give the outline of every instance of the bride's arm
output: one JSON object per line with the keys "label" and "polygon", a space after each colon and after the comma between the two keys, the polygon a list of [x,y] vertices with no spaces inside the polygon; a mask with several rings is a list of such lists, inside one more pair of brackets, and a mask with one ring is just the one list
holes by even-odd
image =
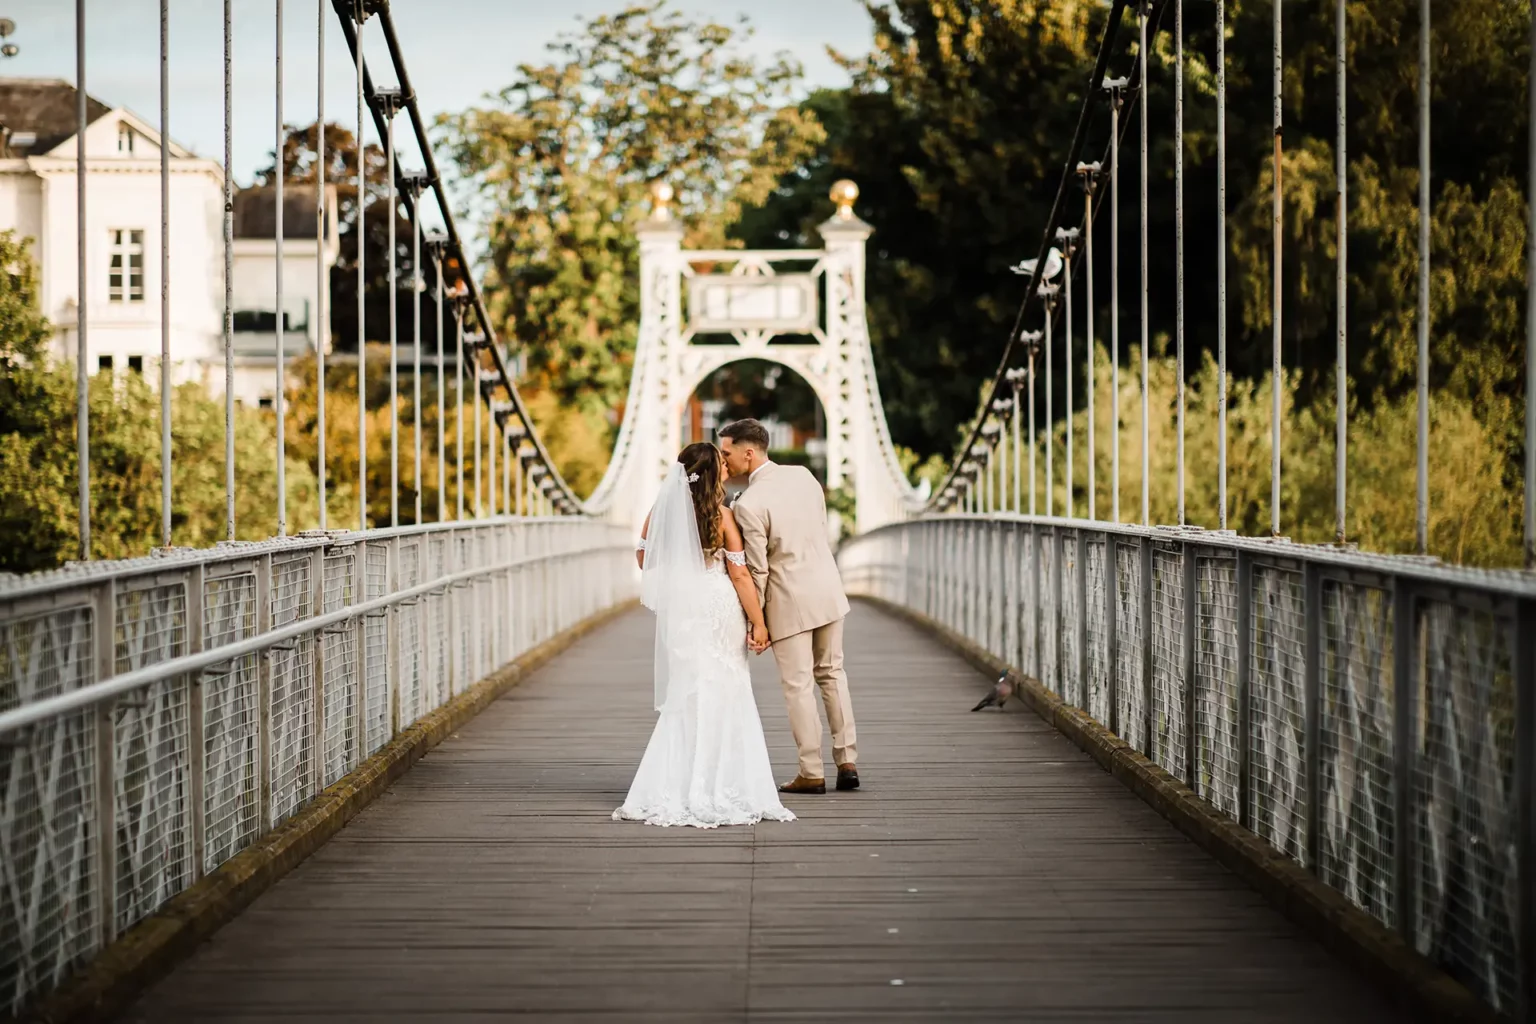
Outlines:
{"label": "bride's arm", "polygon": [[765,642],[768,635],[758,591],[745,560],[743,538],[732,511],[722,507],[722,529],[726,555],[726,568],[737,594],[740,603],[751,625],[751,636]]}
{"label": "bride's arm", "polygon": [[644,570],[645,555],[646,551],[645,544],[648,534],[649,525],[651,517],[649,512],[643,524],[639,542],[635,551],[638,567]]}

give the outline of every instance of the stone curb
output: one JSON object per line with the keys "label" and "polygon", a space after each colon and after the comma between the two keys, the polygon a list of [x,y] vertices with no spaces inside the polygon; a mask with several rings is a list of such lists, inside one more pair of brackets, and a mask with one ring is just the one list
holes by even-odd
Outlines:
{"label": "stone curb", "polygon": [[1058,730],[1200,846],[1348,964],[1365,975],[1407,1013],[1420,1020],[1507,1024],[1512,1018],[1502,1016],[1412,948],[1398,934],[1348,902],[1345,897],[1239,824],[1221,814],[1187,787],[1084,712],[1067,704],[1032,678],[1024,677],[1002,660],[922,614],[878,598],[862,596],[858,599],[930,633],[977,668],[995,677],[1006,671],[1023,680],[1018,695],[1029,708]]}
{"label": "stone curb", "polygon": [[98,954],[59,989],[47,995],[20,1019],[44,1024],[75,1024],[113,1019],[199,945],[316,850],[409,769],[423,755],[528,676],[584,636],[638,605],[633,599],[592,616],[539,645],[405,729],[388,744],[330,787],[299,813],[177,895]]}

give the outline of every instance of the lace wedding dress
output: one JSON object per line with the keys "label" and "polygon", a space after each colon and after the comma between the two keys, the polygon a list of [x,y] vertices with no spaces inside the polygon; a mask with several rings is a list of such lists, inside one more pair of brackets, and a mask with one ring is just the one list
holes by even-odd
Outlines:
{"label": "lace wedding dress", "polygon": [[673,624],[673,633],[687,642],[674,641],[669,652],[671,673],[657,723],[623,805],[613,813],[614,820],[635,820],[661,826],[683,825],[705,828],[756,823],[763,819],[791,821],[795,816],[782,806],[772,772],[750,678],[747,656],[745,618],[723,560],[745,564],[740,552],[723,552],[707,567],[701,590],[690,603],[686,624]]}

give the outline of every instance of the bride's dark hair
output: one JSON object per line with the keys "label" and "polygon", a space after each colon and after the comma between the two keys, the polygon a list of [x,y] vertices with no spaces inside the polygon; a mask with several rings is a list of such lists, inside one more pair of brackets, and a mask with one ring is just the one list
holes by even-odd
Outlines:
{"label": "bride's dark hair", "polygon": [[689,482],[701,544],[706,554],[712,554],[722,548],[724,542],[720,511],[724,501],[724,483],[721,469],[722,457],[719,449],[713,443],[701,442],[686,446],[676,458],[689,477],[697,477]]}

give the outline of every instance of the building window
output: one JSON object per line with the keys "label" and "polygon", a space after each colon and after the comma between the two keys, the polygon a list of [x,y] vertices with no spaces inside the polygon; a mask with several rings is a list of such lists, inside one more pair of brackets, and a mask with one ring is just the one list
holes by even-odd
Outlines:
{"label": "building window", "polygon": [[143,371],[144,363],[143,357],[139,355],[134,355],[127,358],[128,371],[142,375]]}
{"label": "building window", "polygon": [[274,400],[269,397],[263,397],[258,399],[258,407],[264,410],[271,410],[274,406]]}
{"label": "building window", "polygon": [[144,232],[140,229],[116,229],[112,231],[111,257],[108,294],[110,302],[142,302],[144,298]]}
{"label": "building window", "polygon": [[110,355],[103,355],[98,357],[98,370],[102,372],[111,373],[113,370],[113,357]]}
{"label": "building window", "polygon": [[120,123],[118,129],[117,148],[120,155],[129,156],[134,155],[134,141],[135,133],[126,123]]}

